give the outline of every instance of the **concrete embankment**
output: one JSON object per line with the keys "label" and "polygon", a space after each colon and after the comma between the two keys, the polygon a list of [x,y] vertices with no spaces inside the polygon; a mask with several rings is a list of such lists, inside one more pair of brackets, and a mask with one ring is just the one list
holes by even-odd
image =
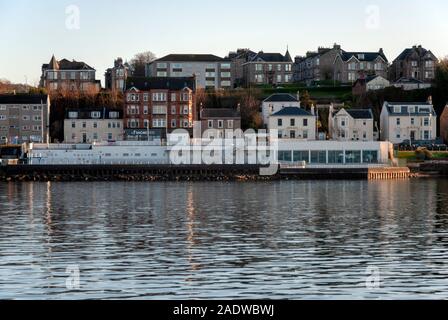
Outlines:
{"label": "concrete embankment", "polygon": [[281,180],[367,180],[405,179],[410,177],[410,170],[406,168],[280,168],[276,174],[271,176],[260,176],[260,166],[256,165],[193,165],[189,166],[169,165],[31,165],[13,165],[0,167],[0,181],[114,181],[118,180],[131,181],[258,181]]}

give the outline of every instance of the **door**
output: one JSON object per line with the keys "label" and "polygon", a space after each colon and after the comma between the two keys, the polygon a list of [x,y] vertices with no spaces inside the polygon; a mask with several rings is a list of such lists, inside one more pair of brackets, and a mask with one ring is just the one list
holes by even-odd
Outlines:
{"label": "door", "polygon": [[415,141],[415,131],[411,131],[410,134],[410,138],[411,142],[414,141]]}
{"label": "door", "polygon": [[88,134],[84,133],[82,135],[82,143],[87,143],[87,135]]}

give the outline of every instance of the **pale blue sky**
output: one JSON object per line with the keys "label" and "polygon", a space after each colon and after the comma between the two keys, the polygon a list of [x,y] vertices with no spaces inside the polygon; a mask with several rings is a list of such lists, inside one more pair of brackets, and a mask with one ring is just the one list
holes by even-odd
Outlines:
{"label": "pale blue sky", "polygon": [[[288,44],[292,56],[305,54],[307,50],[314,50],[319,46],[330,46],[335,42],[340,43],[348,51],[371,51],[383,48],[389,60],[393,60],[404,48],[418,43],[432,50],[437,57],[448,56],[448,3],[444,0],[375,0],[317,1],[285,0],[281,1],[263,0],[253,1],[231,0],[222,1],[204,0],[89,0],[0,0],[0,78],[6,78],[16,82],[25,82],[25,76],[31,85],[38,81],[42,63],[48,63],[53,52],[58,59],[64,58],[84,61],[97,69],[97,78],[104,82],[104,72],[118,55],[128,60],[137,52],[151,50],[159,57],[169,53],[211,53],[222,56],[237,48],[250,48],[255,51],[276,52],[284,53]],[[80,8],[80,29],[71,30],[66,28],[66,8],[70,4]],[[379,9],[379,20],[374,14]]]}

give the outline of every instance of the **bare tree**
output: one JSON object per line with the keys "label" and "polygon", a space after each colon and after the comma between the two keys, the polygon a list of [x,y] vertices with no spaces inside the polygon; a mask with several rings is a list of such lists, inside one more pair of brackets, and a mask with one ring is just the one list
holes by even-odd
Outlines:
{"label": "bare tree", "polygon": [[133,59],[131,59],[130,64],[134,71],[134,76],[140,77],[145,76],[145,68],[147,64],[155,60],[156,58],[155,54],[150,51],[146,51],[146,52],[139,53],[135,55]]}

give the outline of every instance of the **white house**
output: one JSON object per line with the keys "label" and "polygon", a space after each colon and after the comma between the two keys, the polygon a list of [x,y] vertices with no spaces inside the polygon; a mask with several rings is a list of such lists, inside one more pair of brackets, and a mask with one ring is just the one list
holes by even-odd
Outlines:
{"label": "white house", "polygon": [[374,141],[374,119],[372,111],[369,109],[345,109],[343,108],[336,112],[330,106],[329,119],[328,123],[330,139],[341,141]]}
{"label": "white house", "polygon": [[408,102],[398,103],[384,102],[381,114],[381,140],[385,141],[389,141],[395,144],[401,143],[405,141],[426,140],[434,140],[436,137],[437,115],[432,104],[432,100],[430,97],[426,103]]}
{"label": "white house", "polygon": [[431,83],[426,83],[417,79],[413,78],[400,78],[400,79],[396,81],[393,85],[395,87],[400,88],[406,91],[421,89],[426,89],[431,87]]}
{"label": "white house", "polygon": [[263,123],[267,126],[269,121],[269,116],[277,112],[286,107],[295,107],[300,108],[300,101],[299,96],[295,97],[293,95],[289,94],[275,93],[277,94],[273,94],[263,101],[262,105],[262,109]]}
{"label": "white house", "polygon": [[279,138],[297,139],[306,140],[316,140],[316,117],[311,113],[301,108],[295,107],[286,107],[273,114],[269,117],[268,128],[270,130],[278,130],[278,134]]}
{"label": "white house", "polygon": [[64,129],[65,143],[89,143],[105,141],[112,141],[123,140],[123,112],[120,110],[115,110],[107,108],[97,108],[95,109],[70,109],[66,112],[66,116],[64,122]]}

